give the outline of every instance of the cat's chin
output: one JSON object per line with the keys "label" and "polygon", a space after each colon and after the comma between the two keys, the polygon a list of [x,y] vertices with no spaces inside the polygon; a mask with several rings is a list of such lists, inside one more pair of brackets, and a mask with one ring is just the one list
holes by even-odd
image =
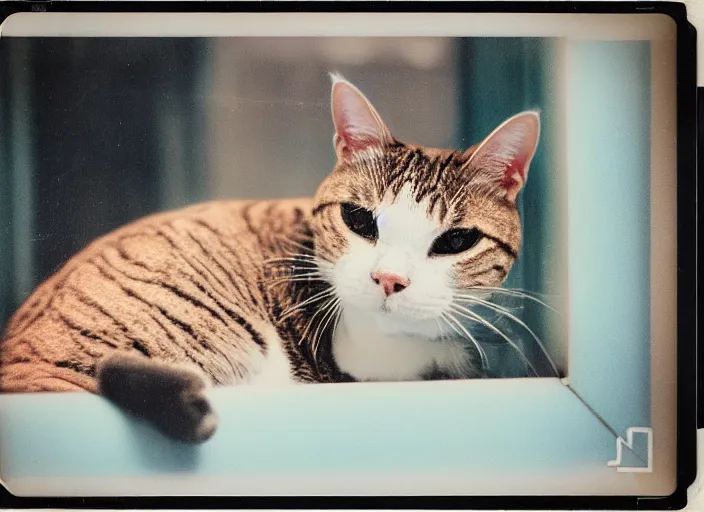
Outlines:
{"label": "cat's chin", "polygon": [[370,323],[380,332],[389,335],[401,335],[431,339],[439,338],[441,333],[438,327],[438,315],[428,315],[427,317],[420,313],[402,308],[397,308],[384,307],[383,303],[376,308],[363,309],[352,306],[344,308],[346,317],[355,321]]}
{"label": "cat's chin", "polygon": [[426,321],[438,318],[439,314],[438,312],[421,309],[410,308],[404,305],[390,304],[385,301],[378,308],[375,312],[381,317],[391,317],[413,322],[416,321]]}

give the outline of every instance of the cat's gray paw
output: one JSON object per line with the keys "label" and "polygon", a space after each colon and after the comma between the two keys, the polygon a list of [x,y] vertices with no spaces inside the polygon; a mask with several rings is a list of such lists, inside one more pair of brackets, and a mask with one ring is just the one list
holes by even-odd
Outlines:
{"label": "cat's gray paw", "polygon": [[218,418],[203,390],[197,391],[187,390],[181,394],[178,401],[173,404],[173,414],[167,414],[162,430],[170,436],[183,441],[199,443],[210,439],[217,429],[218,423]]}
{"label": "cat's gray paw", "polygon": [[201,375],[191,369],[162,363],[143,357],[130,354],[115,354],[100,364],[98,371],[98,378],[100,394],[127,412],[147,421],[167,436],[177,440],[192,443],[200,443],[206,441],[215,433],[218,423],[218,418],[206,395],[206,381]]}

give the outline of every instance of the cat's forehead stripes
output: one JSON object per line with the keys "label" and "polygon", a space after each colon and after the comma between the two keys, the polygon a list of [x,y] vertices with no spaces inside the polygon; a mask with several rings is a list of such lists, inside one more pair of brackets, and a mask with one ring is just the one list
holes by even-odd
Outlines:
{"label": "cat's forehead stripes", "polygon": [[[461,168],[466,161],[466,155],[450,150],[438,150],[421,148],[397,143],[378,155],[367,155],[350,163],[351,169],[344,169],[349,175],[349,193],[350,201],[371,208],[377,205],[385,198],[398,196],[405,187],[410,187],[410,194],[417,203],[425,205],[428,216],[437,217],[441,223],[453,223],[462,218],[462,213],[458,216],[455,206],[464,204],[462,200],[469,189],[469,180]],[[451,219],[446,217],[452,213]]]}

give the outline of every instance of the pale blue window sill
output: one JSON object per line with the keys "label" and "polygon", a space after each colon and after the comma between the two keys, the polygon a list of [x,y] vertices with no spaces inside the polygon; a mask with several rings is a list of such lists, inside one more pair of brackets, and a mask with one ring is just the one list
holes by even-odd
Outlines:
{"label": "pale blue window sill", "polygon": [[222,423],[213,439],[197,447],[169,441],[145,424],[132,420],[97,396],[82,394],[0,395],[0,476],[13,494],[24,495],[148,495],[365,494],[571,494],[585,492],[653,493],[652,481],[617,471],[606,463],[615,456],[615,438],[559,379],[510,379],[400,383],[305,385],[282,388],[239,387],[210,390]]}

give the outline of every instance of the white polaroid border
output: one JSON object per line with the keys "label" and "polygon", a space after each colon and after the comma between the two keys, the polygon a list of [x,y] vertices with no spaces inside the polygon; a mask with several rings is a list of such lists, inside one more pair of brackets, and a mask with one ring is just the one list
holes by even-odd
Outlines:
{"label": "white polaroid border", "polygon": [[[299,386],[285,389],[238,388],[213,390],[212,397],[223,421],[214,439],[198,447],[177,445],[136,424],[101,399],[89,394],[0,396],[0,476],[11,493],[21,496],[312,495],[668,495],[676,486],[676,150],[676,26],[668,16],[657,14],[464,14],[460,13],[376,14],[343,13],[115,14],[20,13],[9,17],[0,28],[1,37],[274,36],[524,36],[564,38],[566,66],[574,64],[576,46],[591,41],[649,41],[651,54],[650,173],[651,214],[650,289],[651,339],[649,387],[650,425],[634,424],[608,417],[608,397],[594,392],[586,400],[574,379],[582,363],[571,356],[567,382],[555,378]],[[634,444],[633,432],[648,435],[645,471],[628,472],[621,459]],[[614,386],[628,386],[612,373],[599,376]],[[578,350],[584,341],[570,340],[570,353]],[[619,389],[619,400],[630,400],[628,390]],[[639,401],[643,391],[636,386],[631,399]],[[577,93],[568,86],[567,95]]]}

